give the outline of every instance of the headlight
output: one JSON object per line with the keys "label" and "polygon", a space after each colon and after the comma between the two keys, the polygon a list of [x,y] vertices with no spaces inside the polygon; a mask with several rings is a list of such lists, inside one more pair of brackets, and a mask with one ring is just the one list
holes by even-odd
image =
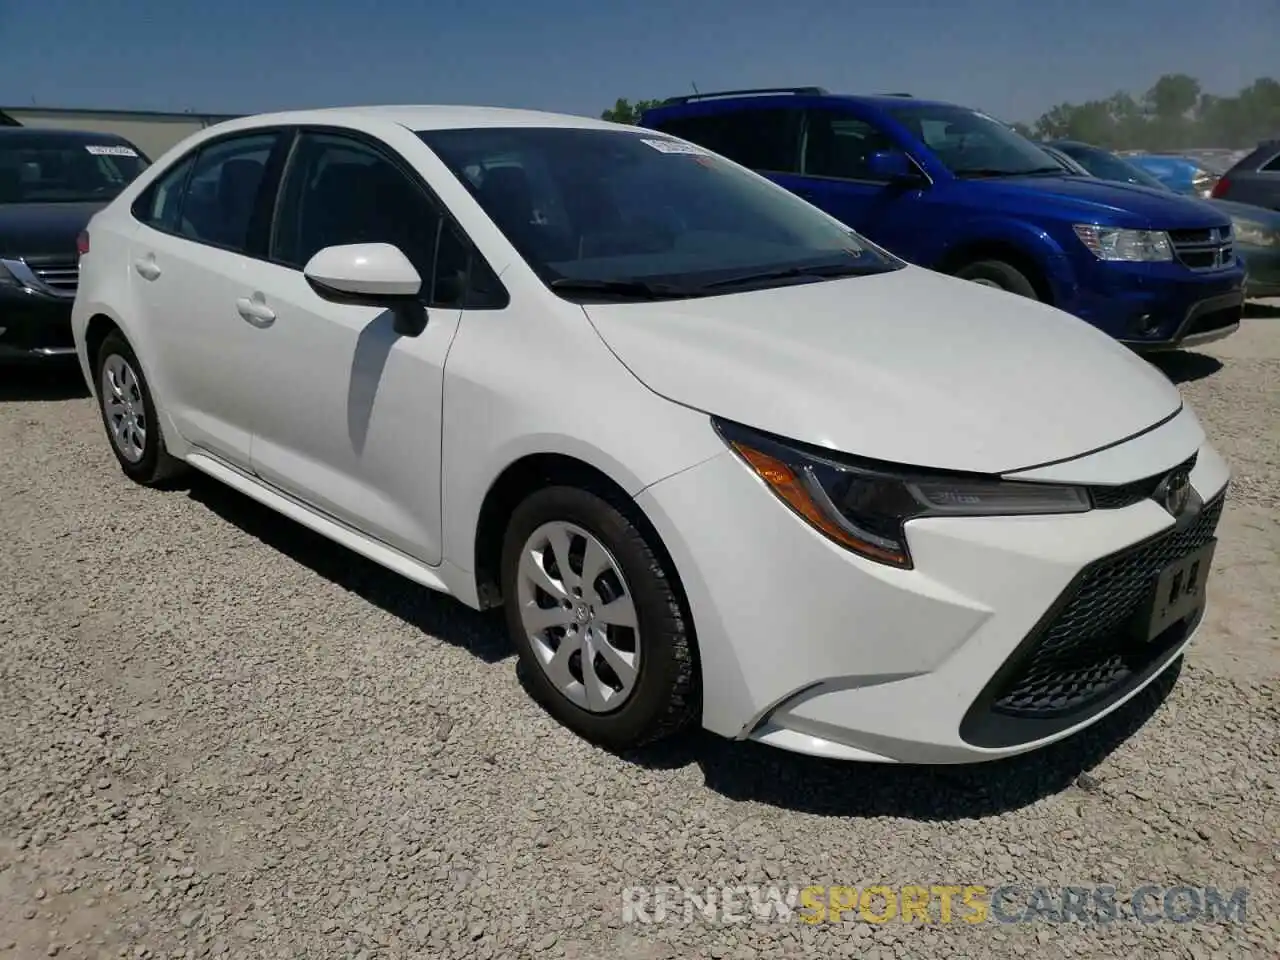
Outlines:
{"label": "headlight", "polygon": [[904,530],[907,520],[927,516],[1001,516],[1078,513],[1092,509],[1088,492],[1079,487],[1008,481],[977,475],[955,475],[876,464],[782,440],[714,417],[713,424],[724,440],[788,507],[828,538],[863,557],[903,569],[913,568]]}
{"label": "headlight", "polygon": [[1192,183],[1193,189],[1199,197],[1207,199],[1211,196],[1213,188],[1221,178],[1220,176],[1201,169],[1193,176]]}
{"label": "headlight", "polygon": [[1249,220],[1232,218],[1236,242],[1252,246],[1280,246],[1280,232],[1270,230],[1262,223]]}
{"label": "headlight", "polygon": [[1104,227],[1091,224],[1079,224],[1074,226],[1075,234],[1093,254],[1103,261],[1144,262],[1172,261],[1173,257],[1172,245],[1165,231],[1157,231]]}

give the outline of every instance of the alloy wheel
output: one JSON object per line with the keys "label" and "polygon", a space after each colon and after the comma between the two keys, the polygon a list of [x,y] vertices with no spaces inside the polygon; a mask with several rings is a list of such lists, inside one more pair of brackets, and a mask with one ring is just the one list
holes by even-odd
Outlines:
{"label": "alloy wheel", "polygon": [[137,375],[127,360],[118,354],[112,354],[106,358],[102,368],[100,393],[102,406],[112,440],[120,454],[130,463],[137,463],[145,456],[148,426],[142,394]]}
{"label": "alloy wheel", "polygon": [[520,618],[540,667],[557,690],[573,704],[592,713],[608,713],[621,707],[634,691],[641,661],[641,641],[634,599],[620,564],[604,544],[590,532],[574,524],[556,521],[540,525],[527,539],[521,553],[516,577]]}

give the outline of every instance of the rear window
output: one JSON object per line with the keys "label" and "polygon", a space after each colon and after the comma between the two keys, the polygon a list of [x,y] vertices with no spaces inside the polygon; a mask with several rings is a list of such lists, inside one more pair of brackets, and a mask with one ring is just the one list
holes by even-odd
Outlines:
{"label": "rear window", "polygon": [[116,195],[148,166],[148,160],[131,146],[115,139],[104,138],[100,141],[52,137],[47,139],[24,135],[16,138],[0,138],[0,203],[79,202],[107,201]]}

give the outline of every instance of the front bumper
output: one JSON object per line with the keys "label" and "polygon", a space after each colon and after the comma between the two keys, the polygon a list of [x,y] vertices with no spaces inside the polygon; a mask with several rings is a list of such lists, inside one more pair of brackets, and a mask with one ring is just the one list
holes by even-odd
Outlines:
{"label": "front bumper", "polygon": [[[916,568],[907,572],[876,565],[836,546],[794,516],[730,453],[649,487],[638,499],[672,554],[689,598],[701,659],[705,728],[729,737],[754,739],[793,751],[845,759],[933,764],[983,761],[1026,752],[1063,738],[1101,719],[1138,693],[1181,653],[1193,635],[1203,610],[1140,652],[1112,647],[1114,618],[1143,601],[1153,562],[1167,558],[1197,537],[1212,536],[1229,473],[1210,445],[1200,443],[1191,480],[1206,505],[1193,535],[1179,533],[1172,516],[1150,498],[1072,516],[931,519],[913,521],[907,528]],[[1191,455],[1184,449],[1141,472],[1141,477],[1170,469]],[[1062,632],[1062,618],[1084,615],[1092,616],[1083,630]],[[1075,637],[1066,659],[1045,656]],[[1092,457],[1081,459],[1080,477],[1089,477]],[[1107,574],[1123,567],[1124,583]]]}
{"label": "front bumper", "polygon": [[1176,262],[1157,264],[1104,263],[1097,260],[1081,271],[1059,306],[1076,315],[1134,349],[1144,352],[1184,348],[1227,337],[1238,329],[1243,310],[1245,269],[1238,260],[1236,266],[1197,274]]}
{"label": "front bumper", "polygon": [[72,298],[51,296],[7,285],[0,285],[0,361],[46,361],[54,359],[74,357],[75,350],[71,330],[71,314],[73,302]]}
{"label": "front bumper", "polygon": [[1245,296],[1249,299],[1280,296],[1280,247],[1267,247],[1239,246],[1240,253],[1246,265],[1247,275],[1245,287]]}

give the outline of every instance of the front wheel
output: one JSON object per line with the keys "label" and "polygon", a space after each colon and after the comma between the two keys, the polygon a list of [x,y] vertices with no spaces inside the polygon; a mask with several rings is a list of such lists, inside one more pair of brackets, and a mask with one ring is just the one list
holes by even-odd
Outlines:
{"label": "front wheel", "polygon": [[536,698],[560,722],[588,740],[611,749],[633,748],[672,735],[687,725],[696,711],[697,685],[692,632],[678,597],[673,574],[637,522],[633,505],[577,487],[559,486],[536,491],[514,510],[503,544],[502,583],[507,624]]}
{"label": "front wheel", "polygon": [[1024,273],[1007,262],[996,260],[985,260],[968,264],[955,272],[956,277],[1033,299],[1040,299],[1034,286]]}

